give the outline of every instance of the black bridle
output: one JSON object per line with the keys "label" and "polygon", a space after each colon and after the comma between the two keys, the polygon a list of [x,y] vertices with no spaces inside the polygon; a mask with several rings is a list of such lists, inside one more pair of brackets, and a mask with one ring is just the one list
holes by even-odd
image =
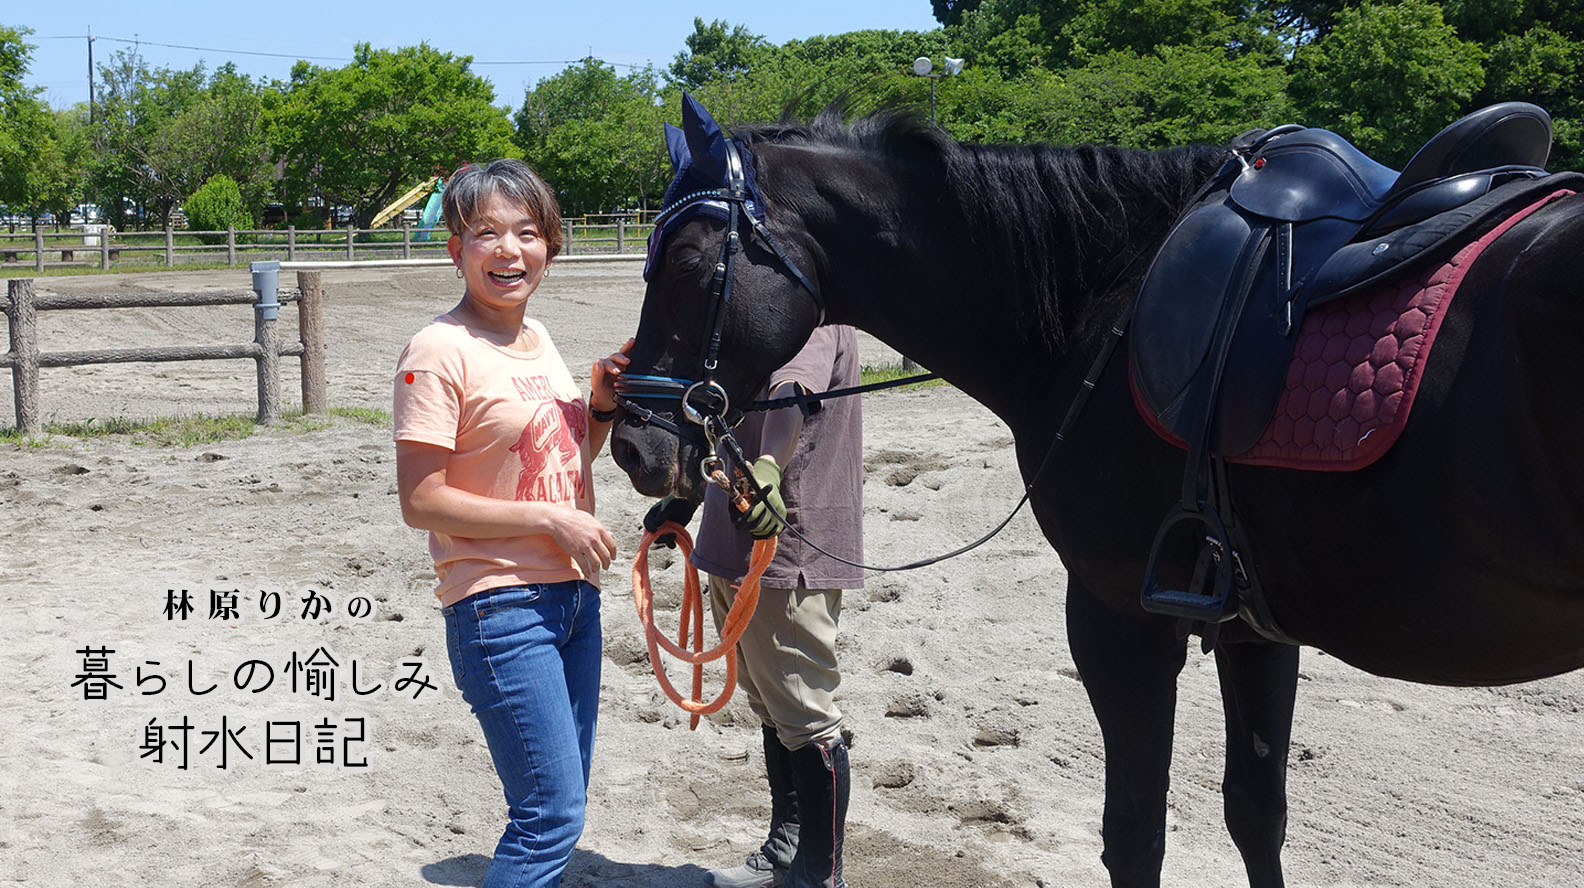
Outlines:
{"label": "black bridle", "polygon": [[[616,403],[631,417],[641,424],[652,424],[708,450],[707,463],[718,458],[717,445],[741,419],[742,411],[732,411],[728,394],[715,378],[724,324],[732,295],[734,262],[742,247],[741,222],[746,218],[752,235],[758,236],[813,300],[818,312],[817,324],[823,322],[827,306],[816,287],[784,250],[763,221],[750,210],[745,164],[736,140],[725,139],[727,187],[698,191],[681,197],[659,213],[654,222],[652,251],[658,251],[666,221],[689,207],[700,202],[726,203],[728,210],[727,228],[711,281],[709,336],[699,379],[623,374],[616,381]],[[679,400],[680,412],[691,425],[686,428],[639,403],[634,399]],[[692,426],[697,426],[705,440],[700,441]]]}
{"label": "black bridle", "polygon": [[[731,299],[733,262],[741,248],[740,221],[743,217],[814,301],[822,324],[827,307],[817,288],[784,251],[764,223],[750,211],[744,164],[735,140],[725,139],[728,187],[692,192],[662,209],[654,221],[651,250],[658,253],[665,221],[693,204],[704,201],[723,202],[728,206],[727,229],[711,281],[710,335],[699,380],[622,373],[615,382],[617,404],[639,424],[651,424],[707,450],[699,469],[705,479],[725,468],[727,462],[740,479],[753,479],[748,462],[730,431],[742,418],[743,410],[733,410],[728,395],[715,378],[725,316]],[[797,538],[826,557],[865,570],[885,572],[920,568],[966,553],[997,535],[1027,503],[1036,484],[1072,428],[1125,332],[1127,315],[1113,328],[1077,393],[1037,471],[1027,481],[1021,498],[1006,519],[977,540],[943,554],[892,567],[867,565],[837,556],[807,538],[770,501],[765,503]],[[936,374],[923,374],[916,377],[797,397],[750,403],[742,409],[769,409],[796,404],[807,413],[809,403],[932,378]],[[702,432],[702,442],[694,432],[634,401],[638,399],[678,400],[683,417]]]}

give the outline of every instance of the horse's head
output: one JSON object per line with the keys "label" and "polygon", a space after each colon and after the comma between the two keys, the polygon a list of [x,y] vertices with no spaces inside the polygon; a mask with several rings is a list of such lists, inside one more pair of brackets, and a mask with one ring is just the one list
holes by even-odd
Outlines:
{"label": "horse's head", "polygon": [[666,126],[666,140],[675,174],[651,239],[645,274],[647,286],[631,361],[618,385],[620,411],[612,437],[612,454],[639,492],[656,497],[671,492],[697,500],[702,496],[700,461],[710,450],[702,420],[726,413],[750,401],[769,374],[796,354],[823,313],[810,265],[808,236],[795,216],[776,220],[774,235],[767,227],[754,156],[741,143],[728,139],[701,105],[685,95],[683,129]]}

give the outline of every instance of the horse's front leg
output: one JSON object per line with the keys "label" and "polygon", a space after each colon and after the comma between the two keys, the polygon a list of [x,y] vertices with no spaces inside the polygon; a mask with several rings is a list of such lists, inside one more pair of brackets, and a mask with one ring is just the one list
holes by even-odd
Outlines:
{"label": "horse's front leg", "polygon": [[1226,717],[1227,749],[1223,789],[1226,824],[1244,860],[1251,888],[1283,888],[1280,858],[1287,821],[1286,775],[1300,652],[1296,646],[1256,641],[1241,643],[1221,643],[1216,648],[1217,667]]}
{"label": "horse's front leg", "polygon": [[1165,817],[1172,744],[1177,677],[1185,661],[1185,642],[1176,636],[1171,620],[1125,616],[1105,607],[1075,582],[1069,584],[1066,613],[1070,647],[1102,731],[1105,751],[1106,793],[1102,829],[1104,847],[1102,858],[1115,888],[1157,888],[1165,847]]}

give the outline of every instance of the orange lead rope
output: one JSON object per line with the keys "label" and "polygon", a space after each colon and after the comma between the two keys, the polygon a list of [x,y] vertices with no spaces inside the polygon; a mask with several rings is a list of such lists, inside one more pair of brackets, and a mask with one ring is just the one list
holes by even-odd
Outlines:
{"label": "orange lead rope", "polygon": [[[694,547],[687,530],[675,522],[668,522],[655,531],[645,533],[639,544],[632,575],[635,602],[639,618],[644,627],[652,667],[662,689],[671,701],[691,714],[690,729],[696,729],[701,715],[716,712],[730,700],[736,684],[737,669],[736,646],[755,610],[760,592],[760,579],[774,556],[777,541],[774,537],[755,541],[748,569],[723,624],[720,644],[708,651],[703,651],[703,618],[704,606],[698,571],[688,560]],[[653,593],[648,574],[648,552],[655,538],[673,532],[686,564],[677,643],[671,643],[655,626],[652,601]],[[661,648],[693,666],[692,696],[685,700],[670,681],[660,657]],[[724,656],[726,660],[725,686],[719,696],[710,703],[702,703],[703,664]],[[692,651],[687,649],[692,634]]]}

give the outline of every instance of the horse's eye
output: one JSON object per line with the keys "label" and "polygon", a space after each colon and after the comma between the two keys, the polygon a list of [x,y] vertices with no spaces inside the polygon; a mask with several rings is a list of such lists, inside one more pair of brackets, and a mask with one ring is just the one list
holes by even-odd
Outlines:
{"label": "horse's eye", "polygon": [[669,258],[669,264],[672,271],[678,278],[690,278],[696,275],[699,269],[705,260],[703,253],[695,249],[685,247],[675,250]]}

